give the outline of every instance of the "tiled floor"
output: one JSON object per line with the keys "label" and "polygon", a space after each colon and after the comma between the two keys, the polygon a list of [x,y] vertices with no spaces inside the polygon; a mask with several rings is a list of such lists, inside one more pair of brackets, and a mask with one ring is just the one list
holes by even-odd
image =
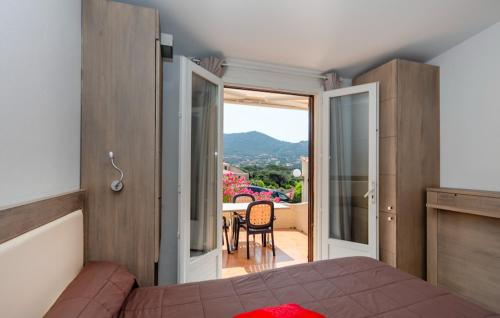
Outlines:
{"label": "tiled floor", "polygon": [[240,238],[239,249],[231,254],[227,254],[226,245],[223,246],[222,274],[223,278],[238,276],[269,269],[282,267],[307,262],[307,236],[299,231],[289,230],[275,230],[276,257],[273,257],[271,246],[262,247],[260,236],[256,236],[256,243],[250,235],[250,259],[246,259],[246,233],[242,230],[240,234]]}

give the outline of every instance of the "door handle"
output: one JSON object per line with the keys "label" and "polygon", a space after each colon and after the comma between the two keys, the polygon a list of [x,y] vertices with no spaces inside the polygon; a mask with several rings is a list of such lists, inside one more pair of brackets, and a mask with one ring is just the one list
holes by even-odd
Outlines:
{"label": "door handle", "polygon": [[375,203],[375,195],[374,195],[376,190],[376,186],[375,182],[372,182],[370,189],[365,193],[363,197],[366,198],[369,196],[371,196],[371,199],[372,203]]}
{"label": "door handle", "polygon": [[122,170],[115,164],[114,159],[114,155],[112,151],[110,151],[109,154],[109,158],[112,165],[114,169],[116,169],[120,174],[120,178],[117,180],[112,181],[111,185],[111,189],[116,192],[118,192],[122,190],[124,185],[123,184],[123,180],[124,174]]}
{"label": "door handle", "polygon": [[374,187],[372,188],[365,193],[363,197],[366,198],[375,191],[375,188]]}

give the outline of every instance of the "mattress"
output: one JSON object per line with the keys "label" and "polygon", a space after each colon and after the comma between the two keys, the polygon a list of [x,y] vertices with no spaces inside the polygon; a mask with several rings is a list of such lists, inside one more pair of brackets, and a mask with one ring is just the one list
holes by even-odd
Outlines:
{"label": "mattress", "polygon": [[121,316],[127,318],[165,317],[170,318],[230,318],[240,313],[264,307],[290,303],[295,303],[329,317],[344,318],[370,317],[405,318],[428,317],[432,318],[461,317],[467,318],[484,317],[500,317],[481,307],[451,294],[443,289],[437,288],[422,280],[370,258],[358,257],[345,258],[302,264],[233,278],[161,287],[134,288],[122,308]]}

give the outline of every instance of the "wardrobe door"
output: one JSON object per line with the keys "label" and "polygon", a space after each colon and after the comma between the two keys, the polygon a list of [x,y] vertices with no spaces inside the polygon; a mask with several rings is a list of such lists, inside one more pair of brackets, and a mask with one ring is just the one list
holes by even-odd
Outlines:
{"label": "wardrobe door", "polygon": [[379,248],[380,260],[392,266],[396,267],[396,249],[397,243],[395,214],[397,210],[397,204],[396,200],[397,194],[396,190],[397,178],[397,137],[398,133],[397,118],[398,109],[397,64],[397,60],[394,60],[367,72],[357,77],[352,81],[356,85],[365,83],[368,81],[375,82],[379,82],[380,91],[379,124],[379,222]]}
{"label": "wardrobe door", "polygon": [[[85,214],[85,257],[86,261],[99,260],[114,261],[127,267],[137,278],[141,285],[153,285],[155,281],[155,250],[158,219],[154,213],[158,205],[158,162],[157,143],[159,124],[156,119],[159,111],[157,103],[157,52],[156,43],[159,33],[158,14],[156,10],[103,0],[85,0],[83,4],[82,127],[81,168],[81,187],[87,191]],[[113,166],[109,155],[113,151],[115,165],[123,171],[123,188],[119,191],[112,190],[111,182],[120,178],[120,172]]]}
{"label": "wardrobe door", "polygon": [[354,85],[378,81],[380,86],[379,141],[379,175],[380,179],[379,198],[379,232],[381,260],[415,276],[424,277],[425,271],[425,189],[439,184],[439,67],[404,60],[396,59],[356,77],[353,81]]}
{"label": "wardrobe door", "polygon": [[426,254],[425,248],[426,240],[426,188],[438,186],[440,178],[439,121],[439,67],[403,60],[398,60],[398,140],[397,159],[398,165],[397,178],[397,206],[398,222],[397,263],[399,268],[418,277],[425,278]]}

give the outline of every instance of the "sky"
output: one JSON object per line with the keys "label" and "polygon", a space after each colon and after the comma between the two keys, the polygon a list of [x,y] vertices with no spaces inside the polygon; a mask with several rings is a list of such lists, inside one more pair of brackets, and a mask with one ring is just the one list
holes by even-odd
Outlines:
{"label": "sky", "polygon": [[268,135],[279,140],[291,142],[296,142],[308,140],[308,111],[302,110],[295,110],[263,107],[224,103],[224,133],[236,133],[254,131],[258,131]]}

